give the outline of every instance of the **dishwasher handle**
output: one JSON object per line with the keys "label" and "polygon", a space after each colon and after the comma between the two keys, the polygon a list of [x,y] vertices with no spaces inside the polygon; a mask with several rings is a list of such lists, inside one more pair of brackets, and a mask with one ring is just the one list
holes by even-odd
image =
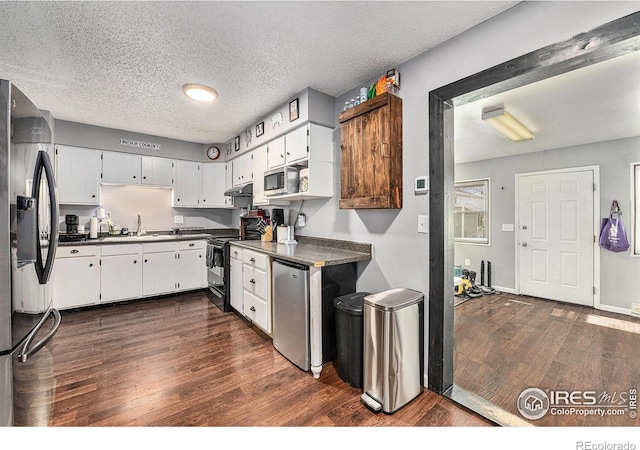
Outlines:
{"label": "dishwasher handle", "polygon": [[281,264],[285,266],[295,268],[295,269],[308,271],[310,266],[302,264],[286,260],[275,258],[272,260],[276,263],[277,263]]}

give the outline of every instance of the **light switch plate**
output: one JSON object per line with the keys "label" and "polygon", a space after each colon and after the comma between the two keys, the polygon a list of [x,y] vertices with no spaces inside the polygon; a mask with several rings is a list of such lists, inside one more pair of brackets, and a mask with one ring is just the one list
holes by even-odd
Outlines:
{"label": "light switch plate", "polygon": [[427,215],[419,215],[418,218],[418,233],[425,233],[425,234],[429,232],[429,216]]}
{"label": "light switch plate", "polygon": [[174,216],[174,220],[175,224],[182,224],[183,222],[183,216],[179,215],[175,215],[177,216]]}
{"label": "light switch plate", "polygon": [[514,224],[502,224],[502,231],[509,232],[513,232],[514,230]]}

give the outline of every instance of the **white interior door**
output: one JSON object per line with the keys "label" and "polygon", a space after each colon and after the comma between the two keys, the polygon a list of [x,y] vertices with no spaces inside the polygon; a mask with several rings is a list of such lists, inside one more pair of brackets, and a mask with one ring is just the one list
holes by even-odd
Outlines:
{"label": "white interior door", "polygon": [[594,174],[591,170],[522,175],[518,177],[518,204],[519,226],[516,242],[518,246],[519,274],[519,285],[521,294],[591,306],[594,304]]}

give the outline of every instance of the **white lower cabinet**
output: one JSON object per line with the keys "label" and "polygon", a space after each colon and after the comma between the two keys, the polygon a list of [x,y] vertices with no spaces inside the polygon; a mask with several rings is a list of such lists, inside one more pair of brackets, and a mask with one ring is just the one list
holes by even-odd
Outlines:
{"label": "white lower cabinet", "polygon": [[93,305],[205,288],[207,287],[206,240],[193,240],[124,244],[63,246],[58,248],[52,276],[52,291],[54,307],[61,309]]}
{"label": "white lower cabinet", "polygon": [[52,295],[54,308],[62,309],[99,304],[100,298],[100,250],[98,246],[72,246],[68,247],[60,247],[57,251],[52,274],[53,286]]}
{"label": "white lower cabinet", "polygon": [[143,271],[142,275],[143,285],[143,296],[149,296],[165,294],[175,292],[178,286],[178,262],[175,242],[162,242],[158,243],[146,243],[142,244],[143,250]]}
{"label": "white lower cabinet", "polygon": [[199,241],[180,241],[178,259],[179,273],[178,290],[181,291],[205,288],[208,286],[207,279],[207,268],[205,263],[206,249],[206,242],[201,240]]}
{"label": "white lower cabinet", "polygon": [[242,272],[243,294],[243,313],[245,317],[268,333],[271,333],[271,325],[272,321],[271,316],[271,260],[268,255],[244,249],[242,254],[243,264]]}
{"label": "white lower cabinet", "polygon": [[140,298],[143,294],[142,285],[143,276],[142,245],[138,244],[125,244],[123,245],[115,245],[103,246],[101,250],[102,254],[101,265],[101,295],[100,299],[101,303]]}
{"label": "white lower cabinet", "polygon": [[231,245],[230,250],[230,304],[239,313],[244,314],[243,309],[243,261],[242,259],[243,249],[237,246]]}

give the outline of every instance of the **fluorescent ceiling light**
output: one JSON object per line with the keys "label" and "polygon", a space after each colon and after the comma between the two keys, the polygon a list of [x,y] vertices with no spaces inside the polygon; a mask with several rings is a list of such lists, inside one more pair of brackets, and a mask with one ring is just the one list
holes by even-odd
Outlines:
{"label": "fluorescent ceiling light", "polygon": [[503,135],[516,142],[526,140],[534,139],[534,134],[503,109],[503,108],[493,110],[482,113],[482,120],[487,123]]}
{"label": "fluorescent ceiling light", "polygon": [[210,102],[215,100],[219,97],[217,91],[209,87],[204,85],[194,84],[185,84],[182,88],[185,95],[195,100],[203,102]]}

